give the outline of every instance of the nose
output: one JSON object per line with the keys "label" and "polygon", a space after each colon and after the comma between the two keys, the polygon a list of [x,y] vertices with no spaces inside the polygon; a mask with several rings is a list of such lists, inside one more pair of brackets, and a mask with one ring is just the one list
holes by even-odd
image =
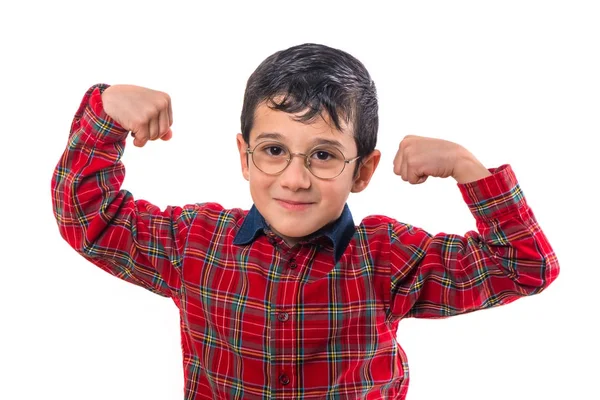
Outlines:
{"label": "nose", "polygon": [[293,157],[287,168],[283,171],[279,177],[281,186],[293,191],[296,191],[304,189],[309,189],[311,185],[310,174],[305,165],[305,157],[293,155]]}

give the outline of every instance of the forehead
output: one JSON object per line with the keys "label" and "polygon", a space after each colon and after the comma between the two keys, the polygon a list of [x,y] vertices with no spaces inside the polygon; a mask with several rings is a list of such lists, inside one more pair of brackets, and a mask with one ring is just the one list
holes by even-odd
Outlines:
{"label": "forehead", "polygon": [[356,146],[355,141],[350,128],[342,122],[342,131],[336,129],[335,125],[327,114],[319,115],[312,120],[307,122],[295,120],[297,117],[303,114],[302,112],[295,115],[272,109],[263,102],[256,107],[253,124],[253,127],[250,133],[250,143],[252,144],[263,140],[274,139],[282,142],[290,146],[301,147],[305,147],[318,144],[321,142],[337,142],[338,146],[341,150],[348,151],[355,150]]}

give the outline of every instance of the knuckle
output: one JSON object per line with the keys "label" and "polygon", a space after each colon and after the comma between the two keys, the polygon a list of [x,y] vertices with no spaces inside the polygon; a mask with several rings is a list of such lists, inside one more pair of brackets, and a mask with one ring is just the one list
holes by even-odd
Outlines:
{"label": "knuckle", "polygon": [[157,118],[161,111],[161,109],[160,105],[155,105],[149,110],[150,116],[150,118],[153,119]]}
{"label": "knuckle", "polygon": [[138,130],[142,127],[146,125],[148,120],[146,118],[138,117],[132,121],[132,124],[134,128],[134,129]]}
{"label": "knuckle", "polygon": [[163,111],[168,109],[170,101],[170,98],[165,94],[166,95],[162,97],[159,102],[159,111]]}
{"label": "knuckle", "polygon": [[150,108],[146,108],[140,113],[139,122],[145,124],[147,124],[152,118],[152,111]]}

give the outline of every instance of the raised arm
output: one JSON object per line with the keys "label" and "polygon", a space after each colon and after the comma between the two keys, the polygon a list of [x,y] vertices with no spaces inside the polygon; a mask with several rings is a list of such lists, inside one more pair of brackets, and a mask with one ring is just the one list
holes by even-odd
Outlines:
{"label": "raised arm", "polygon": [[54,214],[62,237],[81,255],[99,267],[117,277],[145,288],[160,295],[170,297],[177,295],[181,285],[180,272],[181,255],[187,227],[194,212],[193,206],[185,208],[167,207],[164,211],[144,200],[135,200],[130,192],[120,189],[125,176],[124,166],[120,160],[130,130],[135,136],[134,145],[143,146],[148,140],[167,139],[171,137],[172,112],[169,97],[164,93],[134,86],[112,86],[100,84],[93,86],[87,91],[73,120],[67,146],[54,172],[51,185]]}
{"label": "raised arm", "polygon": [[477,231],[470,231],[463,236],[443,233],[432,235],[421,229],[394,221],[390,223],[391,248],[390,252],[392,301],[391,310],[395,317],[441,318],[509,303],[521,297],[541,292],[558,276],[559,266],[554,252],[528,204],[510,166],[506,165],[488,171],[468,152],[453,143],[424,138],[410,137],[408,144],[401,145],[395,169],[404,179],[412,183],[423,183],[429,176],[454,177],[465,201],[476,220]]}

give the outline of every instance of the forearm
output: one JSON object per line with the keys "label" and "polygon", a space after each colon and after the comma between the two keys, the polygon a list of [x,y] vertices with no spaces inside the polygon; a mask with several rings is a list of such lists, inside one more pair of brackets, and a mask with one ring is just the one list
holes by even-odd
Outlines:
{"label": "forearm", "polygon": [[92,241],[88,234],[95,216],[108,208],[110,202],[119,190],[124,177],[124,168],[119,160],[122,153],[127,132],[120,127],[112,126],[110,122],[102,118],[104,114],[98,99],[100,95],[100,88],[90,88],[84,97],[72,123],[68,144],[54,171],[52,182],[53,205],[55,216],[61,233],[70,245],[79,251],[83,251]]}

